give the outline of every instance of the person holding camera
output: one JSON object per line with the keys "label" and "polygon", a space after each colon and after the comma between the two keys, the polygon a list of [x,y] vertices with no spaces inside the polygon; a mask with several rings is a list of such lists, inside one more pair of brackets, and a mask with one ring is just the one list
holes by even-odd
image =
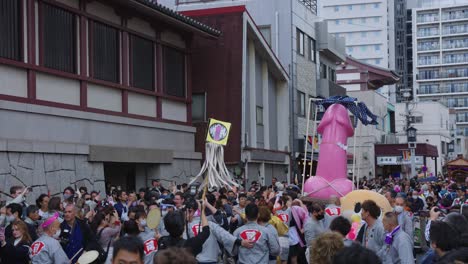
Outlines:
{"label": "person holding camera", "polygon": [[65,209],[64,220],[61,225],[61,229],[60,242],[67,256],[71,259],[71,263],[75,263],[81,254],[79,252],[83,250],[98,250],[99,252],[103,252],[103,249],[99,245],[94,235],[89,227],[86,222],[76,217],[78,208],[72,204],[68,204]]}

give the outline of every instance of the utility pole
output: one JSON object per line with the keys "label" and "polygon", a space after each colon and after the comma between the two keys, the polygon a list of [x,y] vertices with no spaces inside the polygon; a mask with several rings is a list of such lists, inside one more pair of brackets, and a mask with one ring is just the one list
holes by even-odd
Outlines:
{"label": "utility pole", "polygon": [[[407,141],[408,147],[410,150],[411,173],[410,178],[414,177],[416,174],[416,163],[415,165],[416,157],[416,152],[415,154],[416,146],[416,129],[412,128],[411,130],[411,121],[412,117],[411,113],[409,109],[410,98],[411,94],[409,89],[405,89],[403,95],[404,98],[406,98],[405,103],[405,118],[406,124],[405,128],[407,136]],[[411,137],[414,140],[410,140]]]}

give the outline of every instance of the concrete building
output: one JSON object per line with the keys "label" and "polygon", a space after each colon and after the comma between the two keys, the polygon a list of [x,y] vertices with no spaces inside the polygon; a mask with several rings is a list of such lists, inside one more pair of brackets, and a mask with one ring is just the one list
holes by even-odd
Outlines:
{"label": "concrete building", "polygon": [[179,183],[186,182],[190,176],[196,175],[200,168],[201,153],[195,152],[195,129],[192,125],[191,112],[192,69],[190,65],[192,48],[190,40],[196,35],[212,39],[220,35],[219,31],[161,6],[153,1],[136,0],[96,1],[76,0],[44,1],[24,1],[6,0],[0,2],[1,15],[0,31],[4,33],[0,42],[0,120],[3,124],[0,129],[0,189],[5,192],[13,185],[33,186],[33,194],[27,197],[36,197],[41,193],[59,194],[69,185],[74,187],[87,186],[89,190],[106,191],[106,184],[120,186],[125,190],[132,190],[149,185],[154,178],[162,179],[163,186],[173,181]]}
{"label": "concrete building", "polygon": [[232,126],[228,144],[225,149],[225,160],[234,175],[248,183],[255,180],[263,184],[271,184],[271,180],[274,176],[280,181],[288,180],[290,162],[289,127],[289,92],[288,88],[289,76],[273,52],[244,6],[237,6],[187,11],[183,11],[185,14],[209,25],[215,26],[224,33],[216,40],[210,40],[200,37],[193,38],[193,85],[192,90],[194,101],[192,113],[198,113],[192,120],[197,128],[196,143],[196,151],[204,152],[208,118],[213,118],[231,122]]}
{"label": "concrete building", "polygon": [[468,27],[468,3],[459,1],[423,1],[423,5],[412,9],[413,53],[413,72],[415,76],[413,83],[414,93],[418,102],[438,100],[448,107],[456,109],[456,133],[455,148],[465,155],[467,151],[464,147],[464,136],[468,135]]}
{"label": "concrete building", "polygon": [[[316,0],[294,0],[290,1],[278,0],[225,0],[203,1],[193,0],[185,1],[161,0],[159,2],[182,12],[218,8],[234,8],[240,5],[245,6],[249,15],[256,24],[266,42],[270,45],[275,54],[287,70],[290,77],[289,85],[291,130],[290,145],[291,159],[299,162],[304,157],[300,156],[304,149],[307,119],[306,115],[309,98],[320,97],[326,97],[330,95],[344,94],[345,90],[335,84],[336,66],[345,59],[344,40],[329,35],[327,25],[318,23]],[[293,163],[291,176],[302,170],[297,163]]]}
{"label": "concrete building", "polygon": [[[449,109],[440,102],[426,101],[415,104],[411,103],[408,107],[413,119],[411,123],[411,126],[417,129],[417,143],[429,144],[435,146],[438,152],[438,159],[429,159],[424,161],[420,159],[421,163],[417,164],[416,169],[420,171],[422,166],[426,165],[428,174],[438,175],[442,170],[442,166],[447,162],[455,158],[456,155],[449,151],[449,144],[451,143],[452,139],[450,132],[450,118]],[[396,127],[397,135],[400,143],[407,143],[407,139],[406,130],[407,122],[405,114],[406,110],[406,103],[399,103],[395,105],[396,114]],[[407,168],[401,171],[408,171],[408,168]],[[405,167],[410,167],[407,163]]]}
{"label": "concrete building", "polygon": [[[318,14],[319,18],[328,22],[329,32],[339,37],[344,37],[346,40],[346,53],[350,56],[368,64],[374,65],[382,68],[395,69],[395,32],[392,30],[394,22],[394,3],[390,0],[330,0],[330,1],[318,1]],[[395,86],[385,86],[378,91],[388,97],[391,102],[395,102]]]}

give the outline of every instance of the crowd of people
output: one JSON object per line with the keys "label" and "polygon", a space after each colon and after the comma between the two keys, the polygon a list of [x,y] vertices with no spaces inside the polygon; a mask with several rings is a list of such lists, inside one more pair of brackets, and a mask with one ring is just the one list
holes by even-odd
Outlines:
{"label": "crowd of people", "polygon": [[[273,179],[271,185],[265,187],[253,181],[248,189],[240,188],[209,190],[205,193],[194,186],[172,184],[166,190],[159,180],[152,180],[152,186],[136,190],[123,190],[118,186],[108,186],[107,195],[81,187],[77,189],[70,187],[65,188],[61,196],[39,195],[33,205],[26,204],[29,189],[18,185],[10,187],[10,199],[0,211],[0,263],[20,263],[49,264],[76,263],[83,253],[94,251],[99,254],[93,263],[145,264],[152,263],[272,263],[315,263],[319,264],[364,263],[416,263],[415,242],[417,236],[414,225],[416,217],[424,223],[420,243],[428,248],[420,263],[468,263],[468,195],[465,184],[457,184],[445,179],[424,183],[415,178],[407,180],[389,177],[368,180],[364,178],[357,187],[377,192],[385,196],[394,210],[386,213],[372,200],[364,200],[359,209],[362,223],[355,237],[350,235],[353,223],[340,213],[340,200],[334,197],[327,201],[313,201],[301,198],[301,189],[295,185]],[[161,219],[158,226],[152,229],[147,226],[153,209],[159,209]]]}

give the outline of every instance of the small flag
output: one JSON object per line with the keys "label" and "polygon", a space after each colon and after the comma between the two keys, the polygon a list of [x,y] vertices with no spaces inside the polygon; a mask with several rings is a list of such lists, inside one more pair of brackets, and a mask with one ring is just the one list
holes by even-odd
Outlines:
{"label": "small flag", "polygon": [[403,160],[406,161],[410,161],[411,159],[411,152],[408,150],[403,150]]}

